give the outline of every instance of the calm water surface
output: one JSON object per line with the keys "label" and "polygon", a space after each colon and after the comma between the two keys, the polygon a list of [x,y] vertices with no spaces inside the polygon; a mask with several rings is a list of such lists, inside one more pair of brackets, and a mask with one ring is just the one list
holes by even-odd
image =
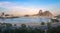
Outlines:
{"label": "calm water surface", "polygon": [[11,23],[17,23],[15,22],[20,23],[24,23],[35,22],[46,22],[50,20],[50,18],[38,17],[19,17],[21,18],[17,18],[5,19],[0,19],[0,22]]}

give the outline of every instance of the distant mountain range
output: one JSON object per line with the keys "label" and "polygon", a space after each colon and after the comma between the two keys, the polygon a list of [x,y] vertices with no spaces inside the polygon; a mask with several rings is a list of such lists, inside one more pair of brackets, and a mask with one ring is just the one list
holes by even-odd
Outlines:
{"label": "distant mountain range", "polygon": [[52,13],[48,11],[42,12],[42,10],[38,10],[40,11],[38,13],[33,15],[34,16],[43,16],[52,17],[54,15]]}

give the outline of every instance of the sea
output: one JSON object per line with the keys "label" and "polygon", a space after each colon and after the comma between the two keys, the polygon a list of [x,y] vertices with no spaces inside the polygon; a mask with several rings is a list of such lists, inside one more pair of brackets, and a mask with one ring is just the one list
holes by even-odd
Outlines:
{"label": "sea", "polygon": [[44,17],[21,17],[19,18],[9,18],[1,19],[0,17],[0,22],[7,23],[38,23],[43,22],[47,22],[52,18]]}

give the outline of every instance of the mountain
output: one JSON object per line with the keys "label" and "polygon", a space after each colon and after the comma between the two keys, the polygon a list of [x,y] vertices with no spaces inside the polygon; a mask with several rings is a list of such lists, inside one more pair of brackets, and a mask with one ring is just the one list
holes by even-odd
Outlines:
{"label": "mountain", "polygon": [[52,13],[48,11],[42,12],[42,9],[41,11],[40,9],[38,13],[33,15],[34,16],[41,16],[52,17],[54,15]]}
{"label": "mountain", "polygon": [[44,11],[46,12],[43,12],[43,16],[53,17],[52,16],[54,15],[50,12],[48,11]]}

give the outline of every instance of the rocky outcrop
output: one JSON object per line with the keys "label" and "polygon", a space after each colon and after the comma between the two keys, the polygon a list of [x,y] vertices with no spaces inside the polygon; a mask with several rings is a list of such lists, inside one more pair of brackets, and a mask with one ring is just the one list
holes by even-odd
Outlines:
{"label": "rocky outcrop", "polygon": [[54,15],[52,13],[48,11],[42,12],[42,10],[39,10],[39,12],[33,16],[43,16],[52,17]]}
{"label": "rocky outcrop", "polygon": [[51,12],[47,11],[43,12],[43,15],[41,16],[45,16],[52,17],[53,15]]}
{"label": "rocky outcrop", "polygon": [[44,15],[43,14],[42,10],[39,10],[38,15],[40,16]]}

